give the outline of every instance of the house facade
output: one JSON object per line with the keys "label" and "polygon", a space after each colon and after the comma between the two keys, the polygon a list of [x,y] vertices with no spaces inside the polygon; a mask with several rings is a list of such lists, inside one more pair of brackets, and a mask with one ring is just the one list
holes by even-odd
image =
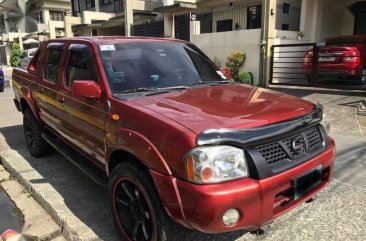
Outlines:
{"label": "house facade", "polygon": [[65,22],[66,36],[95,36],[118,35],[124,35],[129,36],[133,35],[133,26],[142,23],[156,19],[158,17],[158,13],[154,12],[154,9],[163,5],[162,0],[145,0],[147,1],[139,0],[72,0],[72,15],[66,17]]}
{"label": "house facade", "polygon": [[[79,36],[96,36],[115,35],[169,37],[191,41],[224,66],[228,55],[237,50],[242,51],[246,54],[246,62],[241,71],[249,71],[254,74],[254,84],[267,85],[271,69],[272,46],[276,45],[318,42],[325,38],[341,35],[366,34],[366,1],[348,0],[337,1],[331,0],[187,0],[181,1],[175,0],[57,0],[5,0],[0,3],[0,28],[3,42],[19,41],[31,37],[41,41],[48,38]],[[27,9],[27,13],[34,19],[33,23],[20,26],[16,25],[17,18],[16,13],[21,12],[23,8]]]}
{"label": "house facade", "polygon": [[15,41],[20,43],[23,48],[22,41],[31,38],[38,41],[42,41],[49,38],[65,37],[64,26],[64,16],[71,10],[71,6],[69,0],[5,0],[0,3],[0,30],[2,34],[1,39],[4,45]]}
{"label": "house facade", "polygon": [[234,51],[240,50],[245,52],[247,59],[242,70],[253,72],[255,84],[268,85],[269,73],[270,73],[271,49],[272,45],[307,43],[318,42],[325,38],[341,35],[366,34],[366,1],[346,0],[339,1],[329,0],[224,0],[203,0],[181,1],[166,0],[163,7],[155,10],[164,14],[165,27],[164,36],[179,38],[191,41],[205,51],[212,58],[216,58],[224,67],[227,56]]}

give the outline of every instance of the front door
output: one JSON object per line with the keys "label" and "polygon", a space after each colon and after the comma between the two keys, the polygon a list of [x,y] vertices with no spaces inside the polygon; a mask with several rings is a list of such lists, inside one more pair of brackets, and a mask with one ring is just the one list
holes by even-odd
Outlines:
{"label": "front door", "polygon": [[64,137],[76,146],[82,152],[87,155],[99,165],[103,164],[105,159],[104,154],[104,139],[105,135],[104,124],[106,101],[102,100],[93,100],[74,96],[72,90],[72,85],[74,80],[92,80],[99,83],[99,78],[94,59],[90,48],[91,47],[85,44],[71,44],[68,50],[68,54],[65,67],[62,78],[63,80],[63,89],[60,98],[62,101],[60,112],[61,127]]}

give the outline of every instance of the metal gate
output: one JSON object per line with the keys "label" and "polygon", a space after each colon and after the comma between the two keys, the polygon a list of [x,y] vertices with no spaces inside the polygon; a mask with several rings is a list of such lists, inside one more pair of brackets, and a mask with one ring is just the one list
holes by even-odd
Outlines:
{"label": "metal gate", "polygon": [[6,51],[6,47],[4,46],[0,46],[0,65],[7,65],[7,60]]}
{"label": "metal gate", "polygon": [[186,14],[184,15],[179,15],[175,16],[175,38],[183,40],[190,41],[190,14]]}
{"label": "metal gate", "polygon": [[307,44],[293,44],[273,45],[271,52],[271,61],[270,84],[275,85],[313,86],[328,88],[366,89],[366,57],[362,51],[355,51],[349,48],[336,47],[326,46],[322,43],[319,44],[313,43]]}
{"label": "metal gate", "polygon": [[136,36],[158,37],[164,37],[164,21],[160,20],[158,21],[149,22],[142,24],[134,25],[133,28],[133,35]]}

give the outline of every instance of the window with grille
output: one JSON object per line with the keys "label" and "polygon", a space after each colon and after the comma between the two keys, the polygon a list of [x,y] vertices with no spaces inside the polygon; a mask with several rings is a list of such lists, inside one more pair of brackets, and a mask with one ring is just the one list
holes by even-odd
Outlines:
{"label": "window with grille", "polygon": [[102,0],[101,3],[102,5],[106,5],[111,4],[115,1],[113,0]]}
{"label": "window with grille", "polygon": [[216,22],[217,28],[217,32],[221,32],[232,31],[233,29],[233,21],[232,19],[229,19],[225,20],[221,20]]}
{"label": "window with grille", "polygon": [[86,0],[86,9],[95,8],[95,0]]}
{"label": "window with grille", "polygon": [[248,7],[247,14],[247,29],[256,29],[261,28],[261,22],[262,10],[262,6],[260,5],[255,5],[257,6],[252,6]]}
{"label": "window with grille", "polygon": [[56,21],[63,21],[64,19],[64,13],[60,11],[51,11],[49,12],[50,16],[50,19]]}
{"label": "window with grille", "polygon": [[290,4],[286,3],[283,3],[283,14],[289,14],[290,10]]}

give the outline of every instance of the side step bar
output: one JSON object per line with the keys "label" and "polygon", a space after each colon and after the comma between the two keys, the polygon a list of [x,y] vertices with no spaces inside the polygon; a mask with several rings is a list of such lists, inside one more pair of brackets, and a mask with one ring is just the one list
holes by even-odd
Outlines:
{"label": "side step bar", "polygon": [[107,187],[108,181],[106,174],[96,166],[72,148],[52,134],[45,132],[42,134],[42,138],[47,142],[55,149],[66,158],[75,166],[82,172],[98,185],[105,187]]}

